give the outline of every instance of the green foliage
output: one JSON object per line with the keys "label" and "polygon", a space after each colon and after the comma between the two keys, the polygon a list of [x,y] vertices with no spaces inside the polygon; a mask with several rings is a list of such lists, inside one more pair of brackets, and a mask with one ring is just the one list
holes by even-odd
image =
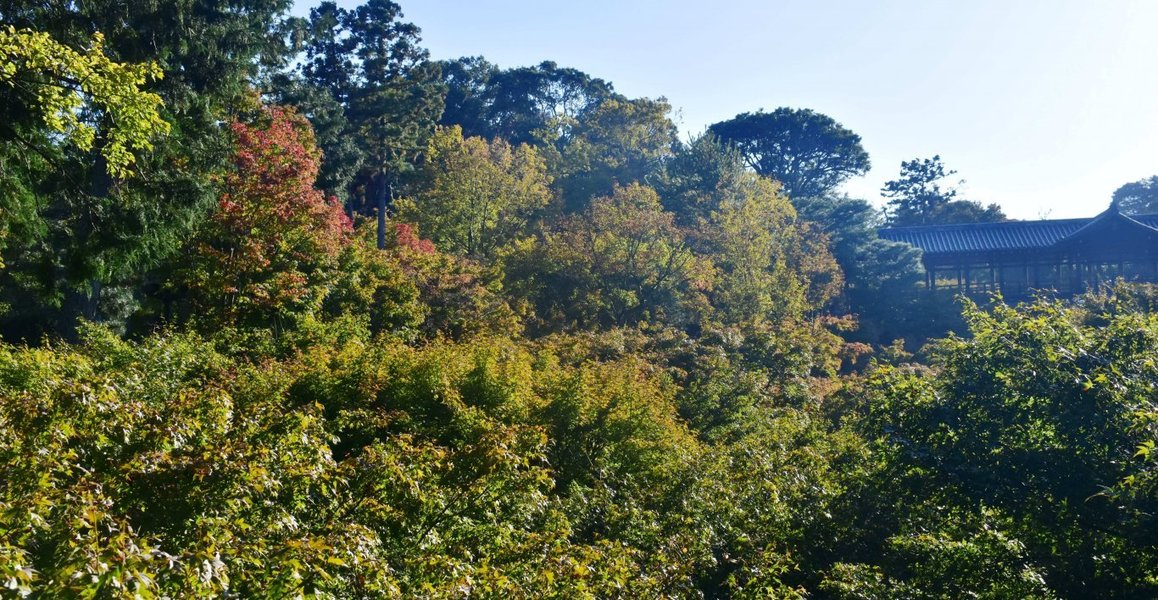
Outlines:
{"label": "green foliage", "polygon": [[[453,548],[487,539],[497,551],[513,539],[491,537],[490,510],[533,518],[520,502],[540,502],[541,469],[512,452],[533,457],[541,436],[499,425],[476,427],[450,448],[403,433],[383,437],[338,462],[330,445],[341,428],[342,411],[331,422],[323,405],[294,398],[295,381],[309,381],[313,372],[303,362],[262,367],[233,366],[200,343],[181,337],[140,347],[127,346],[97,332],[83,347],[57,353],[6,348],[0,361],[6,398],[19,389],[21,401],[4,405],[3,467],[10,476],[4,485],[5,550],[20,561],[8,563],[34,579],[20,582],[46,594],[176,595],[212,597],[227,593],[274,598],[313,592],[324,596],[391,595],[437,585],[450,589],[476,575],[479,586],[500,585],[503,579],[484,563],[458,573]],[[452,524],[463,536],[443,536],[439,526]],[[22,459],[25,450],[43,457],[35,462]],[[430,546],[450,549],[449,556],[429,552]]]}
{"label": "green foliage", "polygon": [[[44,179],[66,154],[94,154],[102,172],[95,176],[122,179],[135,175],[138,154],[153,150],[152,141],[169,133],[170,123],[161,117],[162,101],[158,95],[144,90],[144,86],[163,77],[156,63],[130,64],[115,62],[105,53],[104,36],[97,31],[80,52],[60,43],[46,33],[8,26],[0,26],[0,98],[5,106],[3,111],[6,122],[0,131],[5,148],[0,155],[0,249],[0,273],[5,269],[5,251],[10,245],[17,256],[15,277],[20,287],[37,287],[36,276],[22,271],[30,249],[39,246],[49,233],[52,211],[43,207]],[[51,304],[56,298],[40,296],[37,301]],[[0,316],[7,311],[7,305],[0,298]]]}
{"label": "green foliage", "polygon": [[459,125],[470,137],[502,137],[509,140],[518,138],[510,135],[500,135],[491,128],[489,109],[492,98],[491,82],[499,73],[499,69],[481,57],[464,57],[439,63],[443,83],[447,89],[444,110],[439,122],[443,126]]}
{"label": "green foliage", "polygon": [[[1156,532],[1153,463],[1145,449],[1158,435],[1152,386],[1158,373],[1153,357],[1158,338],[1158,320],[1136,312],[1106,315],[1101,325],[1084,324],[1085,312],[1046,301],[1017,310],[999,305],[990,315],[972,307],[965,312],[973,338],[949,338],[938,348],[935,372],[884,369],[873,376],[866,401],[872,435],[880,436],[881,450],[890,458],[886,477],[901,485],[915,525],[928,518],[954,540],[975,536],[951,531],[970,520],[990,529],[1009,550],[1002,569],[1012,574],[1036,573],[1053,594],[1086,597],[1145,597],[1155,592],[1153,540]],[[964,513],[921,517],[922,508],[949,505]],[[918,536],[909,540],[921,546],[940,542]],[[980,547],[963,551],[1001,557]],[[960,568],[977,561],[964,554]],[[918,547],[905,544],[897,548],[909,553]],[[981,579],[975,585],[998,585]],[[945,560],[931,553],[926,560]]]}
{"label": "green foliage", "polygon": [[917,287],[923,276],[919,250],[911,245],[880,239],[876,231],[884,223],[877,209],[864,200],[830,195],[814,198],[800,198],[794,201],[801,219],[816,223],[829,238],[829,247],[844,276],[844,288],[833,303],[833,310],[850,312],[857,319],[857,329],[843,334],[846,338],[879,346],[904,338],[913,349],[918,348],[928,340],[940,337],[951,331],[964,331],[964,323],[960,320],[958,306],[949,293],[930,293]]}
{"label": "green foliage", "polygon": [[460,339],[488,333],[513,334],[522,331],[522,324],[509,305],[506,296],[495,289],[500,287],[493,279],[493,275],[472,261],[436,250],[430,240],[421,239],[415,229],[405,223],[395,223],[387,242],[387,255],[397,262],[418,286],[420,302],[427,315],[421,327],[423,335],[428,338],[445,337]]}
{"label": "green foliage", "polygon": [[674,223],[674,216],[664,211],[654,190],[635,184],[615,190],[612,196],[595,200],[585,213],[565,218],[557,231],[547,231],[538,239],[527,239],[513,246],[503,260],[507,286],[516,297],[524,297],[533,303],[534,312],[548,329],[602,326],[628,325],[651,319],[670,322],[687,322],[686,305],[694,302],[709,283],[713,270],[710,262],[695,255],[687,245],[684,234]]}
{"label": "green foliage", "polygon": [[398,5],[388,0],[370,0],[365,4],[341,14],[341,23],[347,42],[352,44],[349,54],[357,67],[352,73],[352,86],[337,86],[335,97],[345,101],[350,119],[366,150],[368,167],[379,172],[398,168],[423,147],[424,138],[432,132],[434,122],[442,110],[444,92],[439,84],[437,67],[428,62],[428,53],[418,45],[420,30],[414,25],[400,22],[402,15]]}
{"label": "green foliage", "polygon": [[744,183],[750,179],[740,153],[733,147],[724,145],[716,138],[710,135],[701,135],[687,143],[678,145],[672,158],[666,162],[662,176],[657,179],[656,188],[666,209],[675,214],[681,225],[691,227],[700,225],[710,217],[711,212],[736,190],[743,190]]}
{"label": "green foliage", "polygon": [[530,224],[552,201],[545,161],[528,145],[513,147],[501,140],[487,141],[477,137],[463,138],[461,129],[456,126],[442,129],[432,137],[413,199],[405,199],[396,203],[398,219],[415,224],[443,250],[478,259],[493,258],[502,247],[517,238],[528,235]]}
{"label": "green foliage", "polygon": [[578,118],[558,117],[556,126],[543,135],[543,141],[556,151],[548,154],[566,207],[573,211],[580,211],[595,197],[612,193],[614,187],[647,182],[650,175],[659,171],[663,161],[671,156],[677,140],[676,128],[668,116],[672,107],[664,100],[611,98],[591,107]]}
{"label": "green foliage", "polygon": [[946,171],[938,155],[928,159],[917,159],[902,162],[899,179],[889,181],[881,188],[882,195],[888,199],[889,209],[888,223],[892,226],[904,226],[986,222],[997,222],[1007,220],[997,205],[982,206],[979,202],[956,199],[958,191],[952,187],[941,189],[940,181],[955,174],[957,171]]}
{"label": "green foliage", "polygon": [[[442,253],[410,227],[397,224],[385,252],[376,250],[368,227],[341,249],[323,310],[270,344],[258,328],[221,330],[211,337],[167,331],[130,343],[99,327],[87,327],[81,344],[0,349],[0,521],[1,574],[11,590],[38,595],[189,597],[245,596],[614,597],[1055,598],[1077,589],[1083,596],[1145,597],[1152,592],[1156,413],[1151,396],[1158,321],[1138,310],[1145,295],[1090,298],[1078,309],[1051,305],[968,313],[974,337],[943,342],[934,368],[884,367],[834,397],[830,364],[838,349],[803,314],[711,324],[695,334],[638,321],[633,328],[576,331],[527,342],[492,312],[478,310],[489,292],[470,263]],[[625,256],[652,257],[677,231],[651,190],[636,186],[599,201],[601,234],[609,282],[625,273]],[[791,227],[792,209],[771,183],[757,179],[752,207],[780,210],[781,227]],[[718,279],[740,266],[720,260]]]}
{"label": "green foliage", "polygon": [[[44,33],[77,55],[85,56],[98,32],[103,38],[102,52],[117,65],[158,65],[166,77],[152,79],[138,89],[160,97],[165,105],[149,104],[170,126],[170,135],[152,139],[152,152],[136,153],[132,179],[113,179],[101,151],[109,141],[101,132],[117,126],[92,103],[79,117],[98,131],[92,151],[84,151],[48,135],[41,118],[46,108],[20,89],[0,86],[3,159],[1,229],[7,229],[0,285],[0,303],[12,307],[0,326],[6,338],[37,340],[45,335],[72,336],[78,319],[117,319],[134,310],[138,302],[154,302],[165,264],[182,250],[195,228],[208,216],[216,198],[215,177],[228,157],[228,131],[221,126],[246,101],[247,88],[260,66],[274,64],[283,49],[277,27],[279,14],[290,6],[289,0],[237,0],[228,11],[207,0],[178,3],[143,0],[94,0],[81,3],[52,3],[0,0],[4,26]],[[125,120],[126,124],[153,122],[147,111]]]}
{"label": "green foliage", "polygon": [[[265,598],[1152,598],[1158,591],[1158,449],[1156,291],[1121,285],[1063,303],[965,308],[969,338],[952,337],[915,356],[894,342],[867,374],[838,375],[865,347],[842,339],[928,336],[960,316],[944,298],[907,294],[919,272],[912,248],[876,239],[879,216],[869,204],[830,193],[869,164],[857,135],[807,109],[742,115],[680,144],[665,100],[627,99],[602,80],[550,63],[504,71],[480,58],[432,64],[396,3],[378,0],[350,9],[325,1],[306,19],[283,19],[288,0],[152,1],[0,2],[0,176],[0,585],[4,597]],[[938,219],[962,219],[981,210],[936,187],[943,170],[935,159],[917,165],[894,188],[899,198],[933,194]],[[380,218],[353,228],[334,195]],[[858,314],[865,331],[848,333],[846,309]],[[386,221],[395,187],[406,194]]]}
{"label": "green foliage", "polygon": [[1115,190],[1112,196],[1112,201],[1118,204],[1121,211],[1127,214],[1151,214],[1158,211],[1158,175],[1137,181],[1125,184]]}
{"label": "green foliage", "polygon": [[709,534],[718,562],[700,586],[717,596],[744,598],[809,598],[828,546],[849,533],[839,512],[839,501],[867,453],[863,442],[853,434],[829,432],[814,410],[764,407],[745,411],[740,420],[715,432],[722,439],[694,493],[692,502],[703,503],[703,514],[711,521],[696,524]]}
{"label": "green foliage", "polygon": [[344,107],[326,90],[299,79],[283,75],[274,78],[271,96],[276,104],[294,107],[302,114],[307,116],[315,132],[318,147],[323,156],[319,171],[317,185],[329,196],[334,196],[346,204],[350,198],[350,184],[363,165],[365,158],[363,150],[357,143],[357,138],[350,133],[352,128]]}
{"label": "green foliage", "polygon": [[731,119],[711,125],[709,131],[724,143],[736,147],[750,167],[759,174],[775,179],[782,184],[784,193],[793,200],[803,197],[819,196],[832,191],[850,177],[866,173],[870,167],[869,156],[861,145],[860,137],[830,117],[807,109],[794,109],[781,107],[772,112],[743,113]]}
{"label": "green foliage", "polygon": [[932,532],[920,530],[888,538],[884,560],[904,566],[905,577],[890,577],[877,567],[863,564],[837,563],[830,576],[820,587],[835,598],[863,600],[891,598],[949,599],[968,597],[1000,599],[1013,598],[1047,600],[1064,596],[1049,589],[1039,568],[1027,557],[1025,545],[1002,530],[1009,522],[992,509],[984,509],[977,515],[966,513],[954,514]]}
{"label": "green foliage", "polygon": [[407,258],[413,250],[400,245],[395,237],[390,251],[384,252],[377,249],[372,230],[366,222],[356,229],[352,243],[346,244],[338,258],[335,277],[323,301],[323,312],[328,319],[340,319],[344,316],[365,317],[370,334],[390,334],[406,339],[416,338],[431,312],[429,305],[423,302],[421,282]]}
{"label": "green foliage", "polygon": [[740,196],[723,203],[712,215],[706,231],[722,273],[716,291],[716,302],[729,322],[741,323],[779,322],[797,317],[813,308],[822,306],[840,290],[841,280],[839,269],[828,253],[825,241],[798,225],[794,208],[769,179],[754,179],[741,189]]}
{"label": "green foliage", "polygon": [[447,105],[439,123],[446,125],[461,125],[466,136],[505,139],[514,144],[535,144],[547,139],[566,137],[571,127],[606,100],[617,97],[611,84],[575,69],[560,67],[554,62],[547,61],[535,66],[501,70],[478,56],[441,62],[443,82],[447,87]]}
{"label": "green foliage", "polygon": [[[57,42],[48,34],[26,30],[17,30],[10,26],[0,31],[0,85],[10,86],[39,113],[45,127],[84,151],[92,150],[99,135],[101,142],[100,152],[110,177],[130,177],[135,159],[133,152],[152,150],[151,138],[168,133],[170,126],[159,114],[162,103],[161,97],[141,89],[148,81],[162,78],[162,72],[155,63],[131,65],[114,62],[104,54],[104,36],[96,32],[86,52],[78,52]],[[86,113],[103,115],[104,125],[99,132],[95,124],[81,120]]]}
{"label": "green foliage", "polygon": [[441,62],[443,81],[447,86],[447,108],[440,123],[461,126],[467,137],[502,138],[514,144],[532,144],[546,158],[557,190],[569,212],[582,212],[594,198],[611,194],[615,186],[649,183],[677,144],[676,127],[668,116],[672,109],[665,99],[629,99],[615,92],[611,84],[574,69],[562,68],[550,61],[536,66],[503,70],[478,57]]}
{"label": "green foliage", "polygon": [[[0,488],[5,579],[17,589],[40,594],[213,597],[225,594],[266,597],[355,595],[456,597],[467,592],[479,596],[656,597],[689,595],[698,572],[714,563],[695,525],[716,522],[721,480],[710,469],[728,468],[728,461],[710,457],[674,413],[673,388],[637,359],[574,367],[501,340],[413,348],[393,343],[336,342],[305,348],[299,357],[248,363],[226,357],[190,334],[156,337],[139,344],[120,341],[102,329],[90,328],[80,346],[34,349],[0,346],[0,392],[11,400],[0,406],[0,461],[8,474]],[[759,585],[778,585],[770,570]]]}
{"label": "green foliage", "polygon": [[[401,6],[388,0],[372,0],[349,10],[327,1],[312,9],[304,34],[303,52],[296,71],[275,82],[283,98],[300,103],[323,136],[321,146],[328,155],[322,169],[322,180],[326,188],[349,196],[353,206],[368,214],[385,211],[395,185],[404,180],[414,167],[443,107],[444,90],[440,84],[437,65],[428,61],[428,52],[420,46],[420,29],[402,20]],[[380,239],[379,246],[384,245],[384,222]]]}

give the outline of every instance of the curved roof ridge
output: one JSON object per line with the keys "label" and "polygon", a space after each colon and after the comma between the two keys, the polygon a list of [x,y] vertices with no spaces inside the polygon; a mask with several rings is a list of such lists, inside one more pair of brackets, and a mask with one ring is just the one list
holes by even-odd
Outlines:
{"label": "curved roof ridge", "polygon": [[[907,243],[922,249],[927,256],[965,252],[1009,251],[1050,248],[1066,239],[1072,239],[1079,231],[1084,230],[1096,221],[1105,224],[1112,208],[1095,217],[1063,219],[1049,219],[984,223],[968,223],[948,225],[921,225],[877,229],[881,239]],[[1114,221],[1158,239],[1158,214],[1131,215],[1118,214]]]}
{"label": "curved roof ridge", "polygon": [[1118,205],[1117,201],[1113,201],[1107,210],[1089,220],[1087,224],[1067,235],[1055,241],[1053,245],[1058,246],[1082,237],[1106,223],[1115,220],[1120,221],[1131,227],[1139,227],[1150,233],[1158,234],[1158,227],[1149,225],[1121,212]]}
{"label": "curved roof ridge", "polygon": [[[1121,216],[1130,222],[1146,228],[1158,231],[1158,227],[1153,226],[1143,222],[1136,219],[1135,216],[1144,216],[1142,215],[1134,215],[1122,214]],[[1152,214],[1147,216],[1153,216]]]}

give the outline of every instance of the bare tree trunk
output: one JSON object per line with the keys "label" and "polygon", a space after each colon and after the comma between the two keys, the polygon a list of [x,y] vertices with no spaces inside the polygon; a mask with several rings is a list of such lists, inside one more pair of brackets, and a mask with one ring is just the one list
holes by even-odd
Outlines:
{"label": "bare tree trunk", "polygon": [[103,287],[102,282],[98,279],[94,278],[89,281],[90,289],[84,311],[84,317],[88,320],[98,322],[102,321],[99,309],[99,303],[101,292]]}
{"label": "bare tree trunk", "polygon": [[[100,322],[99,301],[103,283],[97,275],[88,279],[88,292],[74,291],[77,297],[76,312],[70,318],[70,328],[76,328],[78,317],[93,322]],[[99,151],[105,144],[105,140],[101,139],[93,149],[94,163],[90,177],[90,194],[95,199],[108,197],[113,183],[111,176],[107,172],[107,161]],[[91,228],[86,226],[76,232],[76,236],[84,238],[94,235]],[[91,213],[86,221],[82,219],[82,223],[91,222]]]}
{"label": "bare tree trunk", "polygon": [[377,193],[377,221],[378,225],[377,232],[377,244],[379,249],[385,249],[386,245],[386,217],[387,203],[390,187],[385,174],[380,175]]}

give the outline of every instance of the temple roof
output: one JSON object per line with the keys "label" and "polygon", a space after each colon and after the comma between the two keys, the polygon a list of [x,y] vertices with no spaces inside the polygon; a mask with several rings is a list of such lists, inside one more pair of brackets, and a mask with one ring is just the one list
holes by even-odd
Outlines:
{"label": "temple roof", "polygon": [[879,230],[880,238],[907,243],[922,249],[926,255],[1041,249],[1064,245],[1085,239],[1103,230],[1127,228],[1158,234],[1158,214],[1142,215],[1123,215],[1113,204],[1109,209],[1096,217],[1073,219],[1001,222],[888,228]]}

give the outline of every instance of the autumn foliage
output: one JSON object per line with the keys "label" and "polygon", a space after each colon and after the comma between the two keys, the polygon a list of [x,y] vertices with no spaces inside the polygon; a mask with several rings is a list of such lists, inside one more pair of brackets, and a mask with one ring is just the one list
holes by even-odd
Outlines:
{"label": "autumn foliage", "polygon": [[[665,100],[623,98],[610,84],[552,64],[503,72],[478,57],[433,65],[393,1],[371,0],[355,9],[322,2],[304,22],[275,18],[287,1],[3,2],[0,20],[27,19],[61,38],[0,31],[0,357],[0,598],[787,599],[804,600],[1158,598],[1158,287],[1130,286],[1064,301],[938,307],[961,320],[961,332],[910,355],[901,339],[887,347],[849,343],[852,327],[922,339],[943,334],[913,327],[919,251],[877,238],[874,206],[851,198],[786,196],[822,181],[803,173],[796,183],[706,136],[681,142]],[[69,83],[75,71],[110,94],[29,91],[27,73],[38,64],[37,84]],[[162,56],[167,75],[103,58]],[[302,54],[275,56],[284,25],[293,25]],[[846,137],[855,163],[868,165],[856,136]],[[826,179],[833,186],[860,166]]]}
{"label": "autumn foliage", "polygon": [[304,118],[285,107],[266,108],[256,123],[232,123],[234,140],[233,169],[225,177],[219,208],[207,223],[205,232],[192,249],[194,266],[188,275],[198,308],[228,324],[272,316],[286,316],[307,311],[323,300],[327,279],[353,228],[337,202],[314,187],[318,173],[320,154],[315,144],[312,129]]}

